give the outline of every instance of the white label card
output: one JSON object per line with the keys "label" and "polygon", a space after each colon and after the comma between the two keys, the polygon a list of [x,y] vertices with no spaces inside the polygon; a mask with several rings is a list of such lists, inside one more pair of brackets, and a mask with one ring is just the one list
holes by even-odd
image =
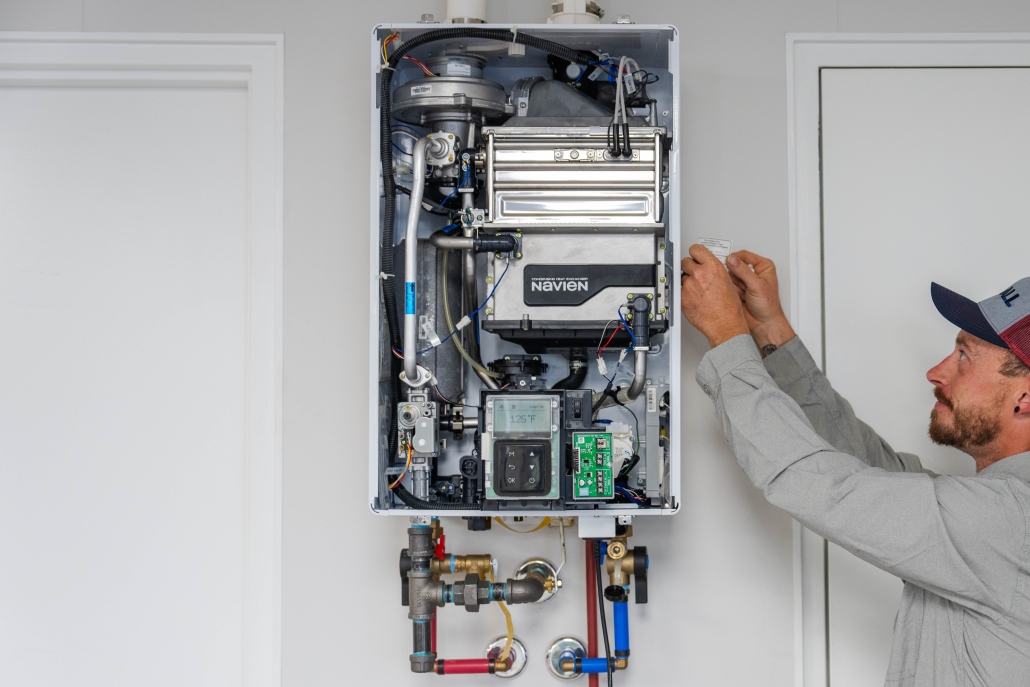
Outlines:
{"label": "white label card", "polygon": [[637,88],[632,74],[627,73],[623,75],[624,87],[628,94],[633,94],[636,92]]}
{"label": "white label card", "polygon": [[447,75],[454,76],[471,76],[471,64],[453,63],[447,63],[446,67]]}
{"label": "white label card", "polygon": [[415,85],[417,86],[412,86],[410,92],[412,96],[421,95],[427,95],[432,93],[432,85]]}
{"label": "white label card", "polygon": [[697,243],[709,249],[718,259],[724,265],[727,258],[732,251],[732,240],[713,238],[706,238],[702,237],[697,239]]}

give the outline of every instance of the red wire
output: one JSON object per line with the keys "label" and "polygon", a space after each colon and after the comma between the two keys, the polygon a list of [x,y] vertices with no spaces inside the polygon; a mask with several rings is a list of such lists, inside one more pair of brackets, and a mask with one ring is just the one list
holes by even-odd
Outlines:
{"label": "red wire", "polygon": [[613,331],[606,342],[598,349],[597,355],[600,356],[601,352],[609,345],[618,331],[623,328],[623,325],[620,323]]}

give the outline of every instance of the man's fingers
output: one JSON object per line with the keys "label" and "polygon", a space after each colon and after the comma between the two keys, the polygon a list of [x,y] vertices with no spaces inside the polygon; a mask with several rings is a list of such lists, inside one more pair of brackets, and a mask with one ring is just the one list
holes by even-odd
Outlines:
{"label": "man's fingers", "polygon": [[704,264],[710,261],[716,261],[717,259],[711,251],[703,245],[697,244],[692,244],[688,250],[689,255],[699,264]]}
{"label": "man's fingers", "polygon": [[681,269],[683,273],[688,276],[691,275],[698,265],[698,263],[694,261],[694,259],[690,257],[684,257],[681,261]]}
{"label": "man's fingers", "polygon": [[755,273],[760,273],[770,268],[775,268],[773,261],[767,258],[747,250],[740,250],[731,254],[732,257],[735,257],[745,263],[753,266]]}
{"label": "man's fingers", "polygon": [[727,258],[727,266],[732,277],[739,281],[748,288],[757,291],[765,284],[762,280],[748,265],[744,260],[733,254]]}

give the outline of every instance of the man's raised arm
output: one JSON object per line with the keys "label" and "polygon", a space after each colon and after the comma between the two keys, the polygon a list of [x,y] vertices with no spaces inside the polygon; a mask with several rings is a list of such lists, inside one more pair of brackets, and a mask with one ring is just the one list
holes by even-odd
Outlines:
{"label": "man's raised arm", "polygon": [[923,468],[915,455],[897,452],[867,424],[858,419],[848,401],[836,393],[786,319],[779,298],[777,277],[773,261],[749,251],[738,251],[729,256],[727,264],[733,282],[742,301],[744,316],[769,374],[779,387],[799,405],[817,434],[839,451],[855,456],[868,465],[895,472],[922,472]]}

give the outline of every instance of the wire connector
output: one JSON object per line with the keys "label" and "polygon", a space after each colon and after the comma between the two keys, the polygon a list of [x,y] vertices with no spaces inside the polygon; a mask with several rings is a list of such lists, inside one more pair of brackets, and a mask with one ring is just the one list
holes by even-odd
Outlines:
{"label": "wire connector", "polygon": [[603,358],[599,355],[596,357],[598,370],[602,377],[607,377],[608,372],[606,364]]}
{"label": "wire connector", "polygon": [[471,324],[471,320],[469,316],[465,316],[455,324],[455,331],[461,331],[465,327]]}

